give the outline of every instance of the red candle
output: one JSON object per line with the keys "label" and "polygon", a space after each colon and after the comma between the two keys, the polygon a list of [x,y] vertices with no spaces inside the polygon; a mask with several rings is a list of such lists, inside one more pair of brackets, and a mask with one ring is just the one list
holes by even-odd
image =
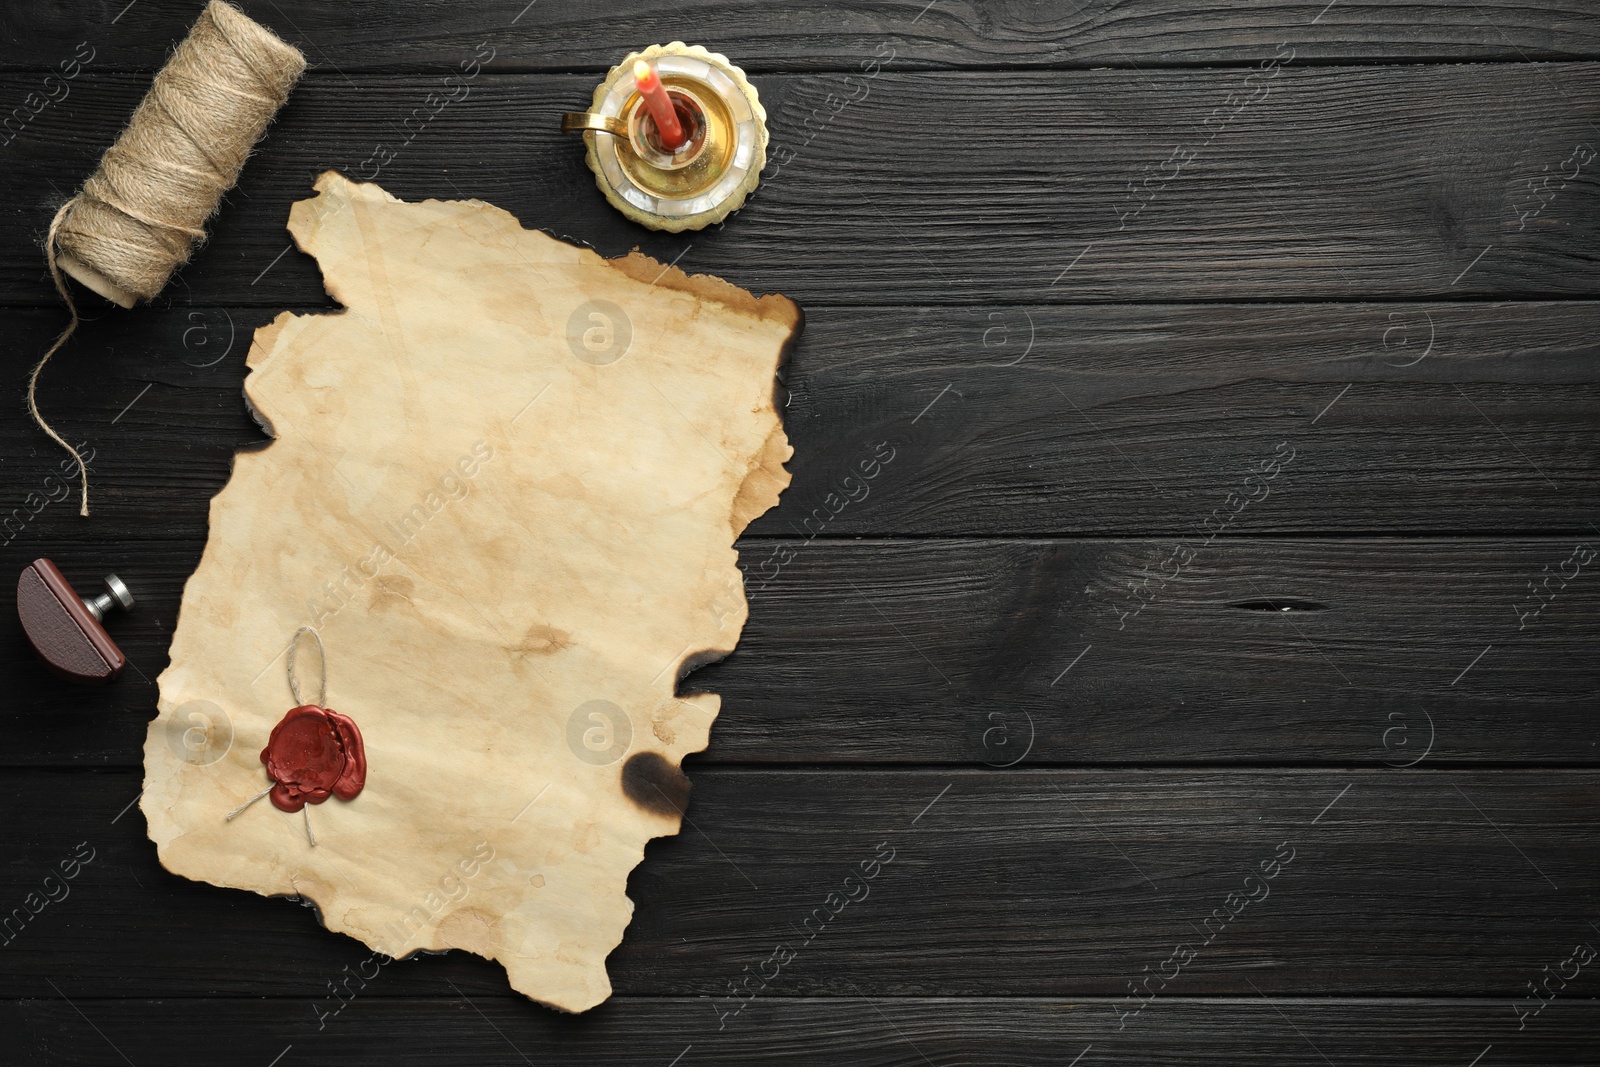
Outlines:
{"label": "red candle", "polygon": [[634,63],[633,73],[638,89],[655,124],[662,144],[668,152],[676,152],[687,139],[673,103],[657,72],[645,60],[639,60]]}

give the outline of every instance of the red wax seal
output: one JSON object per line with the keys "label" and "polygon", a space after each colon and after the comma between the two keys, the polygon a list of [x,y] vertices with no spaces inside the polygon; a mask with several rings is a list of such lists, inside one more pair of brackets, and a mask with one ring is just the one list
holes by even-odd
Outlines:
{"label": "red wax seal", "polygon": [[323,803],[331,793],[346,801],[355,798],[365,785],[366,765],[362,738],[352,718],[312,704],[291,709],[274,728],[260,758],[274,784],[268,796],[275,807],[286,812],[298,812],[308,803]]}

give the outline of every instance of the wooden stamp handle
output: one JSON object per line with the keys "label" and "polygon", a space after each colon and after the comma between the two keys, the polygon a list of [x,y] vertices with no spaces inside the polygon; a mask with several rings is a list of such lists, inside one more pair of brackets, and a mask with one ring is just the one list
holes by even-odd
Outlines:
{"label": "wooden stamp handle", "polygon": [[20,573],[17,589],[17,612],[30,644],[51,671],[72,682],[93,685],[106,684],[118,678],[127,660],[102,626],[99,619],[110,606],[130,607],[134,600],[114,574],[105,580],[109,591],[89,601],[80,598],[51,560],[40,557]]}

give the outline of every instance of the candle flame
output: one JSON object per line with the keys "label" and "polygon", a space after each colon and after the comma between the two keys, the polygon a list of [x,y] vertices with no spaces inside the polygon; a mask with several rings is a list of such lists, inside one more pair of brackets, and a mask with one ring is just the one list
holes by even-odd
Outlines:
{"label": "candle flame", "polygon": [[641,90],[646,88],[655,80],[656,75],[651,65],[642,59],[636,61],[633,67],[633,75]]}

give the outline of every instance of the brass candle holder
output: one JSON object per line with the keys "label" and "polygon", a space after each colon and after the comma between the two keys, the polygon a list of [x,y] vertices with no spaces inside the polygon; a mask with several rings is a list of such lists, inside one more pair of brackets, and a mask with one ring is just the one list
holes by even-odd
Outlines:
{"label": "brass candle holder", "polygon": [[[566,113],[562,121],[563,132],[581,132],[587,145],[586,160],[607,200],[627,217],[647,227],[674,232],[701,228],[720,221],[741,206],[756,186],[766,161],[766,114],[757,93],[740,68],[705,48],[675,42],[628,55],[595,89],[590,111]],[[654,65],[683,125],[688,140],[675,151],[666,150],[632,75],[633,62],[642,59]]]}

